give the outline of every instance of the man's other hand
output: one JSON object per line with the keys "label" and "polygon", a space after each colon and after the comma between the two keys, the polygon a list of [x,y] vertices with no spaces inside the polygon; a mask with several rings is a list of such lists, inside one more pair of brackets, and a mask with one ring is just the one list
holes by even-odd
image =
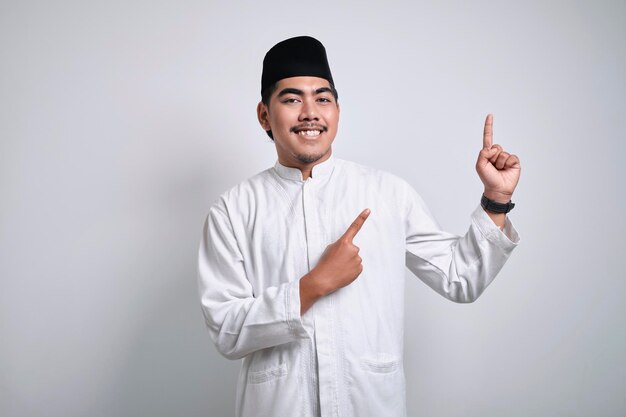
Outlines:
{"label": "man's other hand", "polygon": [[328,245],[318,263],[311,271],[300,280],[301,313],[303,313],[318,299],[352,283],[363,271],[362,260],[359,254],[359,248],[354,244],[353,240],[370,214],[370,209],[364,209],[340,238],[332,244]]}
{"label": "man's other hand", "polygon": [[510,200],[519,180],[521,168],[520,162],[518,157],[505,151],[501,145],[497,144],[493,145],[493,115],[489,114],[486,118],[484,127],[483,138],[483,147],[479,154],[476,166],[477,172],[484,186],[484,193],[486,197],[500,203],[506,203]]}

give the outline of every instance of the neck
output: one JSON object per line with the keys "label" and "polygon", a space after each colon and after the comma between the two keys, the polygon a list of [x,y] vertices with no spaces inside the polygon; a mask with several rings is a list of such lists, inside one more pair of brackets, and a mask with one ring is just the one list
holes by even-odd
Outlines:
{"label": "neck", "polygon": [[329,149],[327,153],[325,154],[319,159],[314,162],[308,163],[303,162],[299,160],[293,161],[285,161],[279,157],[279,162],[284,166],[292,168],[296,168],[300,170],[303,180],[307,180],[307,179],[312,177],[313,167],[326,161],[331,157],[332,151]]}

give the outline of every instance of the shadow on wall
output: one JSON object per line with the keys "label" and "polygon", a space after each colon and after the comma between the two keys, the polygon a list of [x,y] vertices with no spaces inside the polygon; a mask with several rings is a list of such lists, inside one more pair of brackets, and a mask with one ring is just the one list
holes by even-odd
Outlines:
{"label": "shadow on wall", "polygon": [[236,379],[240,362],[228,361],[219,355],[209,338],[200,309],[195,285],[190,285],[187,279],[184,285],[176,283],[162,293],[161,299],[153,305],[142,327],[138,329],[134,342],[128,351],[125,365],[121,370],[115,385],[113,398],[117,399],[115,415],[186,416],[210,416],[232,415],[234,408]]}
{"label": "shadow on wall", "polygon": [[[208,207],[207,203],[224,191],[216,174],[220,169],[209,159],[195,167],[186,166],[185,177],[171,178],[154,189],[157,211],[153,225],[158,231],[151,238],[159,242],[151,255],[143,257],[142,274],[128,278],[147,287],[135,290],[134,298],[137,306],[134,310],[140,317],[132,317],[135,329],[131,334],[131,340],[125,340],[124,356],[119,362],[104,402],[97,412],[107,416],[221,416],[232,415],[234,411],[236,382],[240,365],[238,361],[230,361],[220,356],[209,337],[201,310],[197,287],[197,253],[201,230]],[[145,265],[147,259],[151,259],[152,265]]]}

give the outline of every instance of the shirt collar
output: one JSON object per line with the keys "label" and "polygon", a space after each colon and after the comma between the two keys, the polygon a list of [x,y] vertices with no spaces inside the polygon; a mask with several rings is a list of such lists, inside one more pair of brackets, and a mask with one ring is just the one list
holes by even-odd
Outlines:
{"label": "shirt collar", "polygon": [[[332,173],[335,165],[335,160],[331,153],[331,155],[327,160],[313,166],[311,174],[311,178],[315,179],[328,176]],[[275,164],[274,169],[281,178],[289,180],[303,181],[302,174],[300,169],[282,165],[278,160]]]}

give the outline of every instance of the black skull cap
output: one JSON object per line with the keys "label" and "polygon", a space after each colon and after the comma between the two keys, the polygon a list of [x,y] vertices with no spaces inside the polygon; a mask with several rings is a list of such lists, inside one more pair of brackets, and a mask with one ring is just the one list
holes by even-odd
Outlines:
{"label": "black skull cap", "polygon": [[322,43],[313,37],[307,36],[300,36],[287,39],[280,42],[271,48],[266,54],[263,61],[263,68],[261,82],[261,92],[281,79],[298,76],[311,76],[323,78],[334,84],[327,57],[326,51]]}

